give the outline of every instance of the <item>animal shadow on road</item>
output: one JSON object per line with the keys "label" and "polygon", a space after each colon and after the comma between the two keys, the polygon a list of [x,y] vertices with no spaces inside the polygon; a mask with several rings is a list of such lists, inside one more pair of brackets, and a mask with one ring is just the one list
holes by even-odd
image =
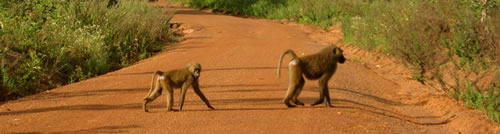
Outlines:
{"label": "animal shadow on road", "polygon": [[110,94],[114,94],[117,92],[123,93],[126,92],[131,93],[148,91],[149,88],[128,88],[124,89],[103,89],[89,90],[73,92],[55,92],[43,93],[43,95],[30,96],[30,99],[18,100],[20,102],[27,101],[54,100],[53,102],[55,103],[60,102],[55,100],[57,100],[66,99],[74,97],[96,96],[100,96]]}
{"label": "animal shadow on road", "polygon": [[[395,112],[374,107],[369,105],[358,103],[353,101],[341,100],[335,100],[338,101],[351,102],[355,104],[359,104],[361,107],[351,106],[335,106],[334,108],[350,109],[354,109],[367,112],[374,114],[388,117],[401,120],[404,121],[419,125],[441,125],[446,124],[452,121],[456,116],[457,115],[452,115],[448,117],[443,120],[439,120],[442,118],[449,114],[450,113],[446,113],[442,115],[438,116],[411,116],[402,114]],[[420,120],[424,118],[432,118],[430,119],[434,121],[417,121],[415,120]],[[375,110],[370,110],[362,107],[364,106],[374,108],[373,109]]]}
{"label": "animal shadow on road", "polygon": [[79,133],[89,133],[87,134],[96,133],[126,133],[128,132],[127,129],[141,128],[141,126],[137,125],[126,125],[122,126],[107,126],[92,128],[88,129],[84,129],[71,131],[55,132],[50,132],[53,134],[61,134],[74,133],[78,134]]}
{"label": "animal shadow on road", "polygon": [[92,104],[78,105],[58,106],[53,107],[39,108],[23,110],[6,112],[0,112],[0,116],[9,115],[14,115],[27,114],[38,113],[54,111],[95,111],[114,110],[133,109],[137,109],[142,111],[142,103],[130,103],[128,104],[119,105],[101,104]]}
{"label": "animal shadow on road", "polygon": [[339,88],[334,88],[334,90],[338,90],[348,92],[354,94],[360,95],[367,98],[371,99],[384,104],[396,106],[406,106],[417,105],[421,106],[426,104],[429,101],[421,101],[416,103],[408,104],[403,103],[379,97],[372,95],[367,94],[356,91],[351,90],[347,89]]}
{"label": "animal shadow on road", "polygon": [[[335,103],[340,103],[345,106],[334,106],[337,108],[354,109],[371,113],[401,120],[415,124],[420,125],[440,125],[448,123],[453,119],[454,119],[455,115],[452,115],[443,120],[439,120],[450,114],[449,112],[439,116],[413,116],[402,114],[396,111],[387,110],[382,108],[358,102],[353,100],[343,99],[333,99],[332,101]],[[407,104],[387,99],[373,95],[367,94],[352,90],[340,88],[334,88],[334,90],[338,90],[353,94],[359,95],[367,99],[373,100],[384,105],[399,107],[404,106],[421,106],[425,105],[428,101],[423,101],[411,104]],[[417,120],[421,120],[426,118],[426,121],[415,121]],[[433,121],[427,121],[431,119]]]}
{"label": "animal shadow on road", "polygon": [[[52,132],[48,132],[51,134],[65,134],[69,133],[74,134],[85,134],[104,133],[125,133],[130,132],[126,130],[128,129],[139,128],[142,126],[136,125],[126,125],[122,126],[107,126],[92,128],[88,129],[84,129],[68,131]],[[46,132],[20,132],[18,133],[14,132],[9,134],[39,134],[48,133]]]}

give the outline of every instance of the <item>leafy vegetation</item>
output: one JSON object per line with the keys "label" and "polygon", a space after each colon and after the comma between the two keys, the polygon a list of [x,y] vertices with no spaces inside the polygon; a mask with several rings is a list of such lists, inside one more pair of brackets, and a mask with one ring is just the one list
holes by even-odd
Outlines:
{"label": "leafy vegetation", "polygon": [[146,1],[130,0],[124,0],[111,8],[106,8],[107,1],[95,0],[30,0],[26,1],[10,0],[1,0],[0,5],[0,94],[1,100],[9,99],[9,97],[24,96],[72,82],[80,81],[95,76],[129,65],[141,59],[151,56],[155,51],[159,51],[166,42],[173,40],[168,23],[173,15],[167,14],[161,9],[149,6]]}
{"label": "leafy vegetation", "polygon": [[[220,9],[227,13],[247,15],[275,19],[287,19],[310,24],[314,24],[323,28],[327,28],[337,22],[341,23],[345,41],[365,49],[379,51],[396,57],[407,63],[414,71],[413,78],[423,83],[427,81],[438,81],[438,87],[451,94],[455,94],[456,98],[481,109],[487,110],[491,118],[497,121],[500,114],[500,101],[499,88],[478,85],[478,81],[482,80],[499,68],[500,60],[500,7],[500,0],[357,0],[217,0],[176,0],[192,7]],[[445,80],[450,76],[453,80]]]}
{"label": "leafy vegetation", "polygon": [[472,83],[468,82],[466,84],[465,90],[461,91],[453,91],[449,94],[454,98],[464,101],[466,105],[479,109],[486,111],[487,115],[493,120],[499,122],[500,122],[500,101],[497,101],[500,99],[499,90],[498,92],[499,87],[489,86],[487,92],[482,93],[478,90],[474,86]]}

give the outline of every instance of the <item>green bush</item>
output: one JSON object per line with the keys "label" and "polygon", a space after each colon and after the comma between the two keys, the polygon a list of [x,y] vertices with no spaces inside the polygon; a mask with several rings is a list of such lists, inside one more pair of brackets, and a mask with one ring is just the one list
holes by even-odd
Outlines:
{"label": "green bush", "polygon": [[478,89],[474,87],[472,83],[468,82],[466,84],[465,90],[460,92],[461,91],[454,91],[451,93],[452,97],[458,100],[463,100],[467,106],[473,107],[479,109],[486,111],[487,115],[493,120],[499,122],[500,122],[500,94],[499,87],[492,87],[494,86],[489,87],[487,92],[483,93],[481,93]]}
{"label": "green bush", "polygon": [[132,1],[124,0],[112,8],[106,8],[107,1],[93,0],[33,0],[27,1],[3,0],[0,4],[0,74],[0,87],[4,97],[7,89],[8,94],[22,96],[32,94],[42,90],[53,88],[66,83],[87,79],[131,64],[141,59],[151,56],[155,51],[159,51],[165,42],[173,40],[168,24],[173,14],[165,14],[163,10],[149,6],[146,1]]}

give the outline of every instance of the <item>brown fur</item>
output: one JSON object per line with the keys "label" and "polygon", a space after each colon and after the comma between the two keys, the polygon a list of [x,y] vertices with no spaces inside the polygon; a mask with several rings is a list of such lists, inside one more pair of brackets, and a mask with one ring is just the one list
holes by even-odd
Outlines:
{"label": "brown fur", "polygon": [[[178,69],[172,70],[165,72],[157,71],[153,73],[150,90],[149,91],[143,102],[143,111],[148,112],[146,107],[147,103],[154,101],[156,98],[162,94],[162,90],[165,89],[167,94],[167,111],[177,111],[174,109],[172,109],[173,103],[173,88],[181,88],[180,106],[179,110],[182,110],[184,102],[186,91],[189,86],[192,86],[195,92],[205,103],[209,108],[214,109],[199,88],[198,78],[199,78],[201,70],[201,65],[196,62],[188,63],[185,68]],[[156,80],[157,84],[154,84]]]}
{"label": "brown fur", "polygon": [[289,70],[289,86],[285,97],[282,101],[289,107],[296,107],[289,102],[291,101],[298,105],[305,105],[297,99],[305,83],[304,77],[311,80],[315,80],[319,79],[320,95],[320,99],[311,105],[322,104],[325,100],[327,101],[326,106],[331,107],[329,92],[328,87],[328,82],[335,72],[337,67],[337,62],[344,63],[346,59],[343,55],[343,50],[333,45],[327,47],[314,54],[301,57],[297,57],[294,51],[289,49],[284,51],[280,57],[278,67],[278,77],[279,79],[282,59],[286,54],[290,54],[291,56],[288,68]]}

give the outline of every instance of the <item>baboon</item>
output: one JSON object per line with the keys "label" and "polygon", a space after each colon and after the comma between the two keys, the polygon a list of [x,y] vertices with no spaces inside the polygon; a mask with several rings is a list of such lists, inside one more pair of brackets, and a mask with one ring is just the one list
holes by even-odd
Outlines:
{"label": "baboon", "polygon": [[[291,55],[290,61],[288,65],[289,73],[289,84],[288,89],[283,101],[287,107],[295,107],[298,105],[304,106],[304,103],[298,100],[298,98],[305,83],[304,76],[310,80],[315,80],[319,79],[319,86],[320,98],[310,106],[313,106],[325,102],[326,107],[332,107],[329,94],[328,82],[335,72],[337,67],[337,62],[344,63],[346,59],[343,54],[343,50],[333,44],[327,47],[314,54],[301,57],[298,57],[293,50],[288,49],[283,52],[280,57],[277,70],[278,78],[280,77],[280,70],[283,57],[287,54]],[[289,102],[291,101],[297,105],[294,105]]]}
{"label": "baboon", "polygon": [[[198,79],[200,75],[201,69],[201,65],[195,61],[191,63],[187,64],[185,68],[178,69],[172,70],[166,72],[158,71],[154,72],[153,75],[150,89],[148,95],[144,98],[143,105],[143,109],[145,112],[149,112],[146,107],[147,103],[153,101],[162,94],[162,90],[166,90],[167,98],[167,111],[181,111],[183,107],[185,95],[187,90],[191,85],[195,92],[200,98],[201,98],[210,109],[214,109],[199,88],[199,83]],[[179,110],[172,109],[173,103],[173,88],[181,88],[180,101],[180,106]],[[155,80],[156,75],[158,75],[157,79]],[[154,82],[156,81],[157,83],[155,86]]]}

